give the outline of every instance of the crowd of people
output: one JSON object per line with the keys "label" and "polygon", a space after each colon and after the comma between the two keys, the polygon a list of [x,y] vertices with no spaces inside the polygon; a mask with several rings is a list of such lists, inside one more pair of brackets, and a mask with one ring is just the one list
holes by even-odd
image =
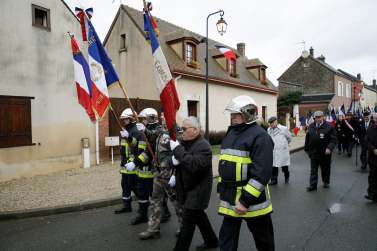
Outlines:
{"label": "crowd of people", "polygon": [[[222,143],[218,167],[219,177],[216,190],[219,203],[219,215],[224,217],[218,236],[214,231],[205,210],[209,204],[213,184],[212,161],[212,149],[208,141],[200,135],[200,123],[196,117],[187,117],[172,135],[166,128],[164,114],[161,110],[161,126],[157,126],[158,120],[157,111],[151,108],[144,109],[138,116],[142,123],[136,123],[131,110],[127,109],[121,114],[125,127],[121,132],[122,140],[120,151],[122,157],[120,171],[124,205],[115,211],[116,214],[132,212],[131,191],[137,196],[139,207],[137,216],[131,221],[132,225],[148,222],[148,226],[145,232],[139,233],[140,239],[160,238],[160,225],[170,217],[167,205],[167,198],[171,201],[176,213],[179,228],[175,233],[177,240],[173,250],[188,250],[197,225],[203,238],[204,242],[196,246],[196,250],[205,250],[220,247],[220,250],[237,250],[241,225],[244,219],[252,235],[258,250],[275,250],[274,233],[272,221],[270,215],[273,211],[268,185],[276,185],[280,167],[288,184],[290,175],[288,168],[290,164],[289,145],[293,137],[286,127],[279,124],[276,117],[271,117],[268,121],[270,128],[263,127],[264,120],[258,116],[258,108],[254,100],[248,96],[239,96],[231,101],[225,109],[230,115],[232,122]],[[363,121],[352,120],[352,114],[347,114],[346,120],[338,119],[335,127],[324,120],[323,111],[314,112],[315,122],[309,125],[305,141],[305,151],[309,155],[311,167],[309,191],[317,190],[318,168],[320,166],[325,189],[329,187],[330,182],[331,158],[333,151],[337,145],[340,154],[342,149],[351,157],[353,148],[356,142],[361,142],[361,150],[362,169],[370,167],[369,184],[367,199],[377,201],[377,127],[366,112]],[[148,216],[148,207],[151,207],[151,215]],[[178,140],[173,140],[173,134]],[[145,135],[146,141],[141,132]]]}

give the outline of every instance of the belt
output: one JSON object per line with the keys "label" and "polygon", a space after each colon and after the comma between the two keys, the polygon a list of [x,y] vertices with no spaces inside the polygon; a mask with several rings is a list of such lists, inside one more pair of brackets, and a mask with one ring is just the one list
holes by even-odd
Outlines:
{"label": "belt", "polygon": [[221,183],[221,185],[225,188],[235,188],[244,186],[248,184],[248,180],[236,181],[226,181],[222,180]]}

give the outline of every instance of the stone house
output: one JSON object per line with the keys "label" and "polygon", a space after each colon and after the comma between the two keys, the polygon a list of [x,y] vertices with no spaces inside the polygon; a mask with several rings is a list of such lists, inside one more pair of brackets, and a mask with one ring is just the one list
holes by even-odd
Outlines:
{"label": "stone house", "polygon": [[[222,113],[230,100],[240,95],[248,95],[254,98],[260,108],[259,114],[266,119],[276,114],[277,95],[281,92],[266,77],[266,66],[258,59],[248,59],[245,55],[245,43],[237,43],[237,49],[225,46],[230,49],[236,54],[238,63],[233,60],[229,62],[214,45],[224,45],[209,38],[209,130],[226,130],[230,123],[230,115]],[[143,16],[142,12],[124,5],[120,9],[123,15],[118,11],[103,43],[107,52],[113,63],[123,86],[131,100],[138,100],[138,108],[133,107],[139,112],[150,105],[158,109],[159,97],[156,85],[151,48],[145,40],[143,26]],[[169,66],[175,82],[181,105],[177,115],[177,122],[179,125],[186,116],[196,116],[199,120],[203,129],[205,128],[206,114],[206,69],[205,65],[206,45],[200,42],[203,36],[158,18],[154,17],[159,30],[159,42]],[[120,114],[127,106],[125,99],[119,87],[115,86],[109,90],[111,102],[116,104],[116,113]],[[119,128],[112,129],[114,122],[109,116],[109,135],[119,135]],[[194,67],[193,61],[198,62],[200,66]],[[120,15],[122,19],[120,27]]]}
{"label": "stone house", "polygon": [[6,181],[23,177],[75,168],[82,166],[82,153],[81,138],[89,138],[91,156],[90,161],[93,166],[96,162],[95,153],[95,124],[91,123],[89,118],[84,109],[78,102],[74,73],[71,43],[65,25],[76,36],[78,44],[85,53],[86,50],[81,38],[81,26],[75,15],[62,0],[3,0],[0,12],[0,19],[2,24],[2,35],[0,39],[0,76],[1,93],[0,98],[0,182]]}
{"label": "stone house", "polygon": [[345,110],[349,108],[353,99],[354,86],[355,88],[356,96],[362,87],[360,73],[357,78],[339,69],[337,70],[326,62],[326,58],[322,55],[319,57],[314,57],[314,50],[312,47],[307,57],[301,56],[278,78],[279,84],[279,90],[283,93],[294,91],[301,91],[303,99],[297,106],[296,112],[293,116],[297,118],[305,117],[310,109],[312,111],[321,110],[326,113],[327,109],[331,110],[333,108],[337,112],[344,103]]}

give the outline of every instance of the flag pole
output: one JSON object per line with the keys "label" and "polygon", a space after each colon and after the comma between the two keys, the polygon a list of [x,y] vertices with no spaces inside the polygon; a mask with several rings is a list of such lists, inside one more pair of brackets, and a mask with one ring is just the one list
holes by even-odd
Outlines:
{"label": "flag pole", "polygon": [[[120,81],[118,80],[119,85],[131,109],[135,119],[137,123],[140,123],[138,119],[137,115],[122,85]],[[159,167],[158,163],[155,157],[154,153],[144,132],[145,131],[141,131],[143,137],[154,160],[157,168],[158,167]],[[84,14],[88,21],[90,21],[89,18],[86,13],[84,8],[78,0],[78,1],[80,4],[81,9],[82,9]],[[134,155],[136,159],[137,156],[138,155]],[[145,4],[145,0],[144,0],[144,4]],[[90,25],[89,28],[91,29]],[[92,32],[94,33],[93,30]],[[145,6],[146,8],[146,5]],[[119,121],[118,122],[119,124]]]}

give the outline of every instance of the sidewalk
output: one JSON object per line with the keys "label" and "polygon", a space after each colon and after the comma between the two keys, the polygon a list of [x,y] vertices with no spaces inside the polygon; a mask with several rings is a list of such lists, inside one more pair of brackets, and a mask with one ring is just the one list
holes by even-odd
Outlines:
{"label": "sidewalk", "polygon": [[[114,165],[109,161],[101,162],[101,165],[88,168],[71,169],[65,171],[23,178],[16,180],[0,183],[0,221],[13,220],[66,213],[98,208],[120,204],[122,203],[120,182],[122,177],[119,173],[119,160],[114,160]],[[305,133],[300,133],[296,136],[294,136],[290,145],[290,153],[303,149],[305,138]],[[218,176],[218,165],[219,155],[213,155],[213,170],[214,178]]]}

